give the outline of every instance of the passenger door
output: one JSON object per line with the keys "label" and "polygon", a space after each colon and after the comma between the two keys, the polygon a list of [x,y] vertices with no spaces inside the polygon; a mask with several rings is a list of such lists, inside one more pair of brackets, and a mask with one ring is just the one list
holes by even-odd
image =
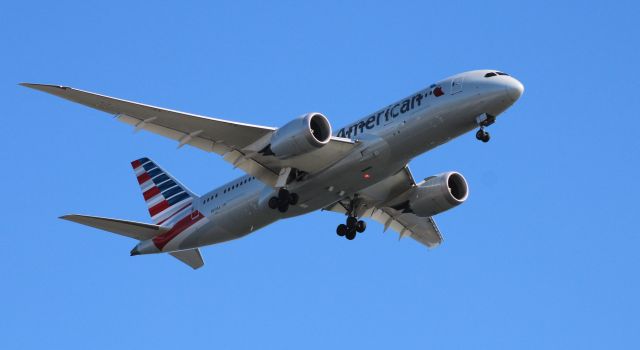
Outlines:
{"label": "passenger door", "polygon": [[456,78],[452,81],[451,90],[450,94],[453,95],[462,92],[463,83],[464,81],[464,77],[458,77],[460,78]]}

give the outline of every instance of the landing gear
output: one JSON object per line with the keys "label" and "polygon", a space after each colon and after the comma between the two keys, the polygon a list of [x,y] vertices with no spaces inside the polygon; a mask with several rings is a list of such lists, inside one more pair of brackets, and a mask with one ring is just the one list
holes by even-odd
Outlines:
{"label": "landing gear", "polygon": [[294,193],[290,193],[287,189],[281,188],[278,192],[277,197],[272,197],[269,199],[268,206],[272,209],[276,209],[282,213],[284,213],[288,211],[290,205],[297,205],[299,198],[298,194]]}
{"label": "landing gear", "polygon": [[340,237],[344,237],[348,240],[352,240],[356,238],[357,233],[363,233],[366,229],[366,224],[363,220],[358,220],[356,212],[358,207],[360,207],[362,203],[356,194],[352,199],[348,199],[348,203],[342,202],[341,200],[340,204],[344,207],[347,217],[345,224],[341,224],[337,226],[336,232]]}
{"label": "landing gear", "polygon": [[477,131],[476,136],[476,138],[481,141],[485,143],[489,141],[490,139],[490,134],[484,130],[484,127],[482,127]]}
{"label": "landing gear", "polygon": [[351,240],[355,239],[356,235],[356,230],[353,228],[352,228],[348,230],[345,236],[347,240]]}
{"label": "landing gear", "polygon": [[496,118],[495,116],[484,113],[477,117],[476,118],[476,122],[480,127],[476,134],[476,138],[481,141],[485,143],[490,140],[490,134],[483,129],[494,123]]}
{"label": "landing gear", "polygon": [[339,224],[336,230],[338,236],[345,237],[349,240],[353,240],[356,236],[357,233],[363,233],[366,229],[366,224],[363,220],[358,220],[357,218],[352,216],[348,216],[345,224]]}

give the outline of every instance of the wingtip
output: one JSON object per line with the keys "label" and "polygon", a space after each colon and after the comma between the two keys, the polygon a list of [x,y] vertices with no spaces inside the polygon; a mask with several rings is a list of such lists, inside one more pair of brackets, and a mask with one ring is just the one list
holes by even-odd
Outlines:
{"label": "wingtip", "polygon": [[52,86],[54,85],[44,84],[37,83],[19,82],[18,85],[30,88],[33,88],[41,86]]}
{"label": "wingtip", "polygon": [[18,83],[18,85],[29,88],[37,90],[41,90],[44,91],[48,89],[67,89],[68,87],[60,85],[50,84],[33,83],[21,82],[22,83]]}

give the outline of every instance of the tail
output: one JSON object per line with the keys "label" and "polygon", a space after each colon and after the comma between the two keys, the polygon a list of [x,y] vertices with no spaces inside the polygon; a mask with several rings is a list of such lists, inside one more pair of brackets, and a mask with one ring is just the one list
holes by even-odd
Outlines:
{"label": "tail", "polygon": [[191,212],[192,203],[198,196],[190,191],[176,179],[163,170],[154,162],[148,158],[144,157],[130,162],[133,168],[142,192],[144,200],[146,201],[151,218],[154,224],[169,227]]}

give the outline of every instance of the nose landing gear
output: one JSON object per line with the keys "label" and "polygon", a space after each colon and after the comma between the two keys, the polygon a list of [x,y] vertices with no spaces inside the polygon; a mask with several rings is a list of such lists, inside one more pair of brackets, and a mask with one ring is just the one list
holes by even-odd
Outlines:
{"label": "nose landing gear", "polygon": [[485,143],[489,141],[490,139],[490,134],[484,130],[484,127],[482,127],[477,131],[476,135],[476,139],[477,139]]}
{"label": "nose landing gear", "polygon": [[278,197],[271,197],[267,205],[272,209],[278,209],[282,214],[288,211],[290,205],[297,205],[299,198],[298,194],[289,192],[287,189],[281,188],[278,192]]}
{"label": "nose landing gear", "polygon": [[477,117],[476,118],[476,122],[480,127],[476,134],[476,139],[477,139],[485,143],[490,140],[490,134],[483,129],[494,123],[496,118],[495,116],[484,113]]}

